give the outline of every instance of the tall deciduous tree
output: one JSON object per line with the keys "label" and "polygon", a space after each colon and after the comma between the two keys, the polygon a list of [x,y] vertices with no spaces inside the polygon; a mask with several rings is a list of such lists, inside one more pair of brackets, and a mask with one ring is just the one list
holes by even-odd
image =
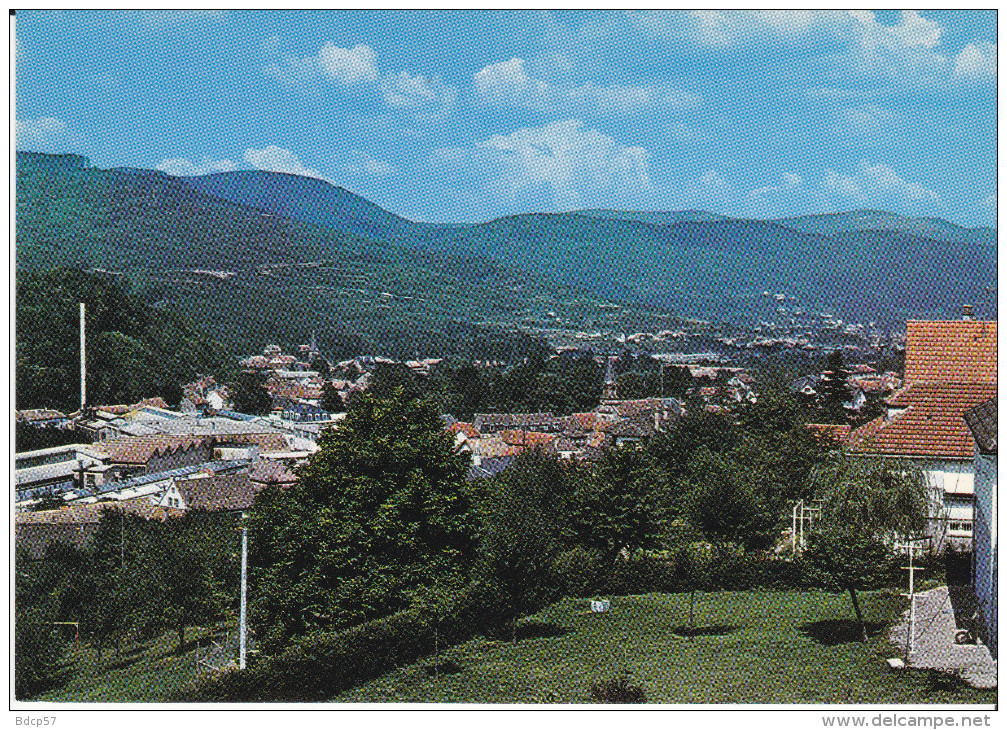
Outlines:
{"label": "tall deciduous tree", "polygon": [[670,496],[666,476],[652,455],[634,446],[622,446],[605,452],[602,458],[595,464],[580,470],[570,509],[576,542],[586,547],[599,550],[609,561],[623,549],[647,548],[656,545],[670,516]]}
{"label": "tall deciduous tree", "polygon": [[474,528],[465,487],[466,459],[452,452],[453,443],[434,407],[409,397],[400,390],[388,399],[363,394],[340,425],[327,431],[319,440],[320,449],[301,470],[298,484],[285,493],[270,489],[258,496],[252,510],[252,560],[259,597],[254,605],[257,621],[265,630],[268,642],[275,645],[292,636],[319,629],[342,628],[407,606],[411,592],[436,580],[441,587],[463,579],[474,554]]}
{"label": "tall deciduous tree", "polygon": [[480,483],[475,505],[480,524],[479,536],[480,574],[500,589],[509,605],[513,629],[519,616],[528,611],[537,609],[555,596],[552,563],[561,546],[567,516],[569,483],[564,468],[557,459],[538,450],[531,450],[521,455],[512,466],[497,476]]}
{"label": "tall deciduous tree", "polygon": [[836,457],[821,467],[816,474],[816,490],[822,500],[821,519],[811,534],[809,544],[803,556],[814,582],[829,590],[848,591],[860,626],[862,640],[867,641],[866,625],[856,591],[880,587],[889,577],[894,543],[898,538],[918,533],[925,526],[928,504],[926,479],[919,468],[904,462]]}
{"label": "tall deciduous tree", "polygon": [[235,407],[238,412],[253,415],[264,415],[269,413],[272,403],[271,397],[265,387],[266,375],[260,371],[241,372],[231,386]]}

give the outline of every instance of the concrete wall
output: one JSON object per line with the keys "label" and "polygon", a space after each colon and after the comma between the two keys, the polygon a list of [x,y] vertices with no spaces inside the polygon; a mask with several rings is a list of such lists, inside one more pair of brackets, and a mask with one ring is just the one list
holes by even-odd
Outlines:
{"label": "concrete wall", "polygon": [[975,467],[974,576],[974,587],[979,613],[986,630],[984,638],[993,656],[997,656],[997,469],[996,455],[985,456],[977,453],[974,461]]}

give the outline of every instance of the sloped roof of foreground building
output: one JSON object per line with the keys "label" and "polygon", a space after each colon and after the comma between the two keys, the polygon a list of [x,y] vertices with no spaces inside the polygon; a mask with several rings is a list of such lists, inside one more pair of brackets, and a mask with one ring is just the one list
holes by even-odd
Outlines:
{"label": "sloped roof of foreground building", "polygon": [[954,460],[971,460],[974,455],[973,441],[963,417],[966,412],[996,395],[996,384],[912,384],[887,401],[893,409],[906,408],[887,419],[882,416],[853,431],[847,441],[850,452],[921,458],[934,458]]}
{"label": "sloped roof of foreground building", "polygon": [[974,443],[964,417],[965,413],[997,396],[996,364],[997,360],[996,322],[965,320],[951,321],[907,321],[906,385],[886,400],[890,413],[854,430],[849,436],[848,449],[855,453],[869,453],[916,458],[971,460],[974,456]]}

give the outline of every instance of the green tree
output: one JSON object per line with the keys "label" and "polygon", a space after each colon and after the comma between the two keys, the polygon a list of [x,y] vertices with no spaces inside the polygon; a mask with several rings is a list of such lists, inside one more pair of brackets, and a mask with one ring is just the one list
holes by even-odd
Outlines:
{"label": "green tree", "polygon": [[576,480],[577,486],[570,506],[571,520],[576,542],[584,547],[599,550],[607,561],[611,562],[622,549],[632,550],[657,546],[670,516],[670,495],[666,475],[660,468],[655,458],[646,451],[628,445],[606,451],[597,463],[579,468]]}
{"label": "green tree", "polygon": [[285,492],[266,490],[257,496],[252,512],[251,558],[256,586],[255,617],[273,646],[293,636],[321,629],[337,629],[393,612],[408,605],[410,592],[436,581],[443,588],[463,580],[474,557],[474,529],[465,487],[466,460],[452,451],[453,443],[435,409],[425,402],[409,398],[400,389],[390,398],[362,395],[340,425],[327,431],[319,440],[320,448],[300,471],[298,484]]}
{"label": "green tree", "polygon": [[66,649],[54,624],[57,614],[52,596],[32,594],[27,573],[22,569],[16,571],[15,580],[14,664],[15,670],[15,697],[19,700],[30,699],[32,695],[45,687],[56,675]]}
{"label": "green tree", "polygon": [[230,386],[233,397],[235,408],[238,412],[253,415],[267,415],[272,407],[272,400],[266,388],[266,375],[260,370],[241,372]]}
{"label": "green tree", "polygon": [[764,485],[763,494],[768,497],[776,496],[781,506],[786,499],[810,498],[810,479],[814,470],[828,455],[831,445],[807,428],[806,424],[812,421],[813,414],[794,397],[775,383],[760,384],[760,392],[756,403],[737,408],[737,421],[743,444],[747,447],[741,456],[748,461],[748,468],[761,470]]}
{"label": "green tree", "polygon": [[764,549],[771,544],[775,527],[780,517],[779,504],[768,497],[760,487],[765,479],[760,469],[753,470],[728,455],[716,454],[703,446],[689,463],[689,490],[686,513],[690,523],[721,548],[730,543],[738,544],[748,549]]}
{"label": "green tree", "polygon": [[856,591],[878,588],[890,579],[894,540],[918,533],[924,528],[928,507],[927,482],[919,468],[909,463],[838,456],[823,465],[815,475],[816,492],[821,500],[821,518],[811,533],[808,545],[802,556],[812,582],[834,592],[848,591],[859,623],[862,641],[867,641],[866,625]]}
{"label": "green tree", "polygon": [[153,592],[151,598],[159,610],[161,621],[175,630],[178,638],[177,653],[185,652],[185,634],[187,626],[197,623],[202,625],[217,618],[221,611],[220,599],[202,541],[194,540],[195,531],[190,529],[187,517],[162,523],[147,523],[154,528],[156,536],[151,553],[146,556]]}
{"label": "green tree", "polygon": [[400,389],[407,398],[417,398],[424,393],[423,384],[419,376],[403,363],[379,363],[374,369],[371,383],[368,389],[370,395],[380,398],[390,398]]}
{"label": "green tree", "polygon": [[329,413],[340,413],[346,410],[343,400],[338,391],[330,381],[326,381],[323,386],[322,397],[320,401],[320,405],[321,409]]}
{"label": "green tree", "polygon": [[534,449],[524,453],[507,469],[495,477],[479,482],[476,502],[479,519],[479,574],[499,588],[507,603],[511,617],[512,638],[516,638],[516,621],[522,615],[546,604],[555,597],[557,588],[552,563],[561,548],[567,513],[569,482],[563,466],[556,458]]}

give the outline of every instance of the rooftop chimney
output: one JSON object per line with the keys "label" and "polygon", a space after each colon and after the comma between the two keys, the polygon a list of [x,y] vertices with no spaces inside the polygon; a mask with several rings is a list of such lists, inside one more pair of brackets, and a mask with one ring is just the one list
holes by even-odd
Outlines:
{"label": "rooftop chimney", "polygon": [[971,304],[964,304],[962,308],[962,319],[965,321],[969,321],[973,320],[973,308]]}

